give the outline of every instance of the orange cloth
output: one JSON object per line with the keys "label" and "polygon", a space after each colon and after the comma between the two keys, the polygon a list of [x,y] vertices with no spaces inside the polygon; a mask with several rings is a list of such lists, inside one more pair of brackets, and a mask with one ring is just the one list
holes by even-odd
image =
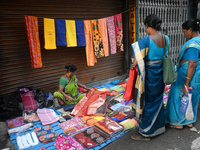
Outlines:
{"label": "orange cloth", "polygon": [[105,56],[109,56],[108,40],[107,28],[106,19],[107,18],[101,18],[103,19],[98,19],[100,31],[101,33],[101,38],[103,43],[103,47]]}
{"label": "orange cloth", "polygon": [[27,33],[29,45],[30,50],[31,62],[33,68],[40,68],[42,67],[41,52],[40,43],[39,38],[38,25],[37,17],[25,15],[25,21]]}
{"label": "orange cloth", "polygon": [[87,65],[90,66],[94,66],[94,65],[97,61],[95,55],[93,47],[93,44],[92,35],[93,37],[92,32],[92,28],[90,20],[84,20],[85,37],[86,45],[85,49],[86,49]]}
{"label": "orange cloth", "polygon": [[87,116],[83,116],[82,119],[83,122],[88,125],[93,126],[94,124],[95,123],[99,121],[97,120],[92,117]]}
{"label": "orange cloth", "polygon": [[91,20],[92,29],[93,35],[93,39],[94,47],[95,55],[98,59],[99,58],[104,56],[103,45],[101,35],[99,28],[99,25],[98,20]]}

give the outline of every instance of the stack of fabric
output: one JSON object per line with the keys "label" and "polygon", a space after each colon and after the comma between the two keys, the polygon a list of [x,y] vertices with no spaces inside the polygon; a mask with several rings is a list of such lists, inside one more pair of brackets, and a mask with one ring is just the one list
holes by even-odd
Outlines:
{"label": "stack of fabric", "polygon": [[123,126],[120,124],[116,122],[108,117],[106,117],[106,118],[94,124],[94,129],[103,135],[109,138],[109,137],[113,137],[120,133],[124,131],[124,126]]}

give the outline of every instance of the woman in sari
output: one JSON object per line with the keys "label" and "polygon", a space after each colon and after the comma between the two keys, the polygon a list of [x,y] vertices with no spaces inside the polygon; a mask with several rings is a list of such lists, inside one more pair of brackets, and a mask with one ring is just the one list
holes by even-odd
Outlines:
{"label": "woman in sari", "polygon": [[[200,38],[198,32],[200,29],[200,20],[196,20],[190,19],[192,20],[188,20],[182,24],[182,31],[184,35],[188,41],[185,43],[181,49],[177,66],[178,77],[176,82],[172,84],[170,90],[167,104],[165,113],[166,117],[166,123],[169,123],[170,125],[169,127],[173,128],[182,129],[185,125],[189,127],[193,127],[193,123],[196,122],[197,117],[198,101],[199,103],[200,93]],[[193,120],[186,120],[185,116],[180,112],[181,94],[182,93],[187,93],[185,86],[188,88],[188,87],[192,87],[193,89],[189,92],[192,93],[192,104],[194,115],[194,116]]]}
{"label": "woman in sari", "polygon": [[163,98],[164,86],[162,74],[163,70],[163,47],[166,49],[165,56],[167,52],[167,45],[169,45],[169,38],[165,34],[164,37],[168,42],[163,46],[163,35],[158,31],[161,29],[161,25],[162,21],[155,15],[148,15],[144,21],[145,29],[148,36],[143,38],[137,42],[133,43],[132,46],[134,51],[135,57],[133,61],[134,66],[138,65],[138,73],[135,85],[134,93],[134,97],[133,108],[135,111],[137,119],[139,123],[139,133],[134,134],[130,137],[135,140],[150,140],[151,137],[158,135],[165,132],[164,108],[163,103]]}
{"label": "woman in sari", "polygon": [[83,94],[79,94],[79,91],[78,86],[79,86],[87,90],[87,91],[90,90],[90,89],[86,87],[79,82],[78,81],[76,77],[75,73],[77,69],[78,68],[74,65],[66,65],[65,68],[67,70],[65,74],[59,79],[59,91],[54,92],[54,103],[55,107],[57,107],[67,105],[77,104],[84,96]]}

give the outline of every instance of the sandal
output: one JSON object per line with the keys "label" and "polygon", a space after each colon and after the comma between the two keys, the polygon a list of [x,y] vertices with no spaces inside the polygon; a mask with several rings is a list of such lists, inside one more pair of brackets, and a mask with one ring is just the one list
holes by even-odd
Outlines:
{"label": "sandal", "polygon": [[187,127],[192,128],[193,126],[193,124],[190,124],[186,125]]}
{"label": "sandal", "polygon": [[172,126],[170,125],[167,127],[175,129],[179,129],[179,130],[183,129],[183,126]]}
{"label": "sandal", "polygon": [[152,138],[147,138],[143,136],[142,136],[139,134],[133,134],[131,137],[131,139],[139,141],[148,141]]}

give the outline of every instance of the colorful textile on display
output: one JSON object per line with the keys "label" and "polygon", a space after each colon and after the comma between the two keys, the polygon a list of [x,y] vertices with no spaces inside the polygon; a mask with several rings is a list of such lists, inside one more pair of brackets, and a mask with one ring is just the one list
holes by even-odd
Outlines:
{"label": "colorful textile on display", "polygon": [[76,30],[75,24],[75,20],[65,20],[66,22],[66,33],[67,47],[76,47],[77,45]]}
{"label": "colorful textile on display", "polygon": [[103,19],[98,19],[100,31],[101,33],[102,40],[104,53],[105,56],[109,56],[109,52],[108,41],[108,36],[107,29],[106,18],[101,18]]}
{"label": "colorful textile on display", "polygon": [[[178,66],[177,70],[178,76],[176,82],[171,85],[168,98],[167,104],[165,112],[165,121],[170,124],[176,126],[182,126],[190,124],[195,123],[197,119],[198,106],[200,94],[200,79],[199,81],[200,73],[200,59],[198,59],[195,71],[191,80],[190,81],[189,86],[192,87],[192,91],[191,89],[190,92],[192,95],[192,104],[194,116],[193,120],[186,120],[186,119],[182,113],[181,114],[180,107],[181,98],[180,96],[182,92],[181,90],[185,82],[186,77],[187,75],[187,71],[189,66],[189,62],[188,61],[179,66],[179,64],[183,57],[186,52],[190,50],[190,48],[195,48],[200,54],[200,37],[194,37],[186,42],[183,46],[180,51],[178,64],[176,65]],[[187,57],[191,57],[193,56],[189,56]]]}
{"label": "colorful textile on display", "polygon": [[24,124],[25,124],[24,121],[23,117],[19,117],[14,119],[9,120],[6,122],[9,129],[12,128],[20,126]]}
{"label": "colorful textile on display", "polygon": [[96,57],[94,52],[93,43],[92,36],[93,38],[92,29],[92,28],[90,20],[84,20],[84,24],[85,36],[86,48],[85,46],[86,50],[87,64],[89,66],[95,66],[93,65],[97,62]]}
{"label": "colorful textile on display", "polygon": [[35,110],[39,107],[38,106],[37,102],[34,98],[34,95],[32,91],[28,91],[30,92],[24,93],[20,95],[23,103],[23,105],[26,111]]}
{"label": "colorful textile on display", "polygon": [[101,144],[105,142],[106,141],[106,137],[100,134],[93,129],[95,128],[90,128],[86,130],[75,135],[74,134],[74,138],[86,148],[89,149],[87,148],[91,148]]}
{"label": "colorful textile on display", "polygon": [[54,140],[55,140],[55,139],[57,136],[56,132],[49,126],[51,125],[47,125],[47,126],[38,127],[34,129],[36,134],[37,135],[39,140],[41,141],[39,142],[46,143],[50,142]]}
{"label": "colorful textile on display", "polygon": [[50,109],[45,108],[41,109],[37,109],[37,114],[40,119],[40,120],[42,123],[42,125],[46,125],[54,123],[58,121],[58,117],[55,113],[53,109]]}
{"label": "colorful textile on display", "polygon": [[65,20],[56,19],[55,21],[56,35],[56,45],[59,46],[67,46],[66,39],[66,24]]}
{"label": "colorful textile on display", "polygon": [[135,0],[129,0],[129,30],[130,42],[132,43],[136,42],[136,18],[135,15],[136,17],[135,4]]}
{"label": "colorful textile on display", "polygon": [[91,24],[92,28],[93,36],[94,49],[96,58],[99,58],[104,56],[103,45],[100,31],[99,26],[98,20],[91,20]]}
{"label": "colorful textile on display", "polygon": [[84,24],[83,20],[75,20],[76,30],[77,44],[77,46],[86,46],[85,37],[84,28]]}
{"label": "colorful textile on display", "polygon": [[124,128],[124,127],[110,118],[109,117],[105,117],[107,118],[103,119],[100,121],[94,124],[94,129],[106,137],[113,137],[122,132],[123,132]]}
{"label": "colorful textile on display", "polygon": [[120,14],[114,15],[115,29],[116,34],[116,38],[117,52],[119,52],[124,51],[123,40],[123,30],[122,21],[122,17],[121,12]]}
{"label": "colorful textile on display", "polygon": [[41,51],[39,37],[38,24],[37,17],[25,15],[25,22],[27,33],[28,40],[29,44],[30,51],[31,63],[33,68],[41,68],[42,66]]}
{"label": "colorful textile on display", "polygon": [[117,51],[116,42],[116,38],[115,27],[114,20],[114,16],[110,16],[112,17],[108,17],[106,18],[108,33],[109,41],[111,54],[115,54],[117,52],[116,49]]}
{"label": "colorful textile on display", "polygon": [[63,136],[60,134],[59,134],[56,139],[55,146],[58,150],[84,150],[84,149],[81,144],[80,144],[74,139],[72,138],[74,137],[69,136],[67,137]]}
{"label": "colorful textile on display", "polygon": [[56,46],[56,42],[55,27],[55,21],[54,19],[44,18],[44,37],[45,43],[44,48],[48,50],[48,49],[52,50],[50,49],[54,49],[58,48]]}

